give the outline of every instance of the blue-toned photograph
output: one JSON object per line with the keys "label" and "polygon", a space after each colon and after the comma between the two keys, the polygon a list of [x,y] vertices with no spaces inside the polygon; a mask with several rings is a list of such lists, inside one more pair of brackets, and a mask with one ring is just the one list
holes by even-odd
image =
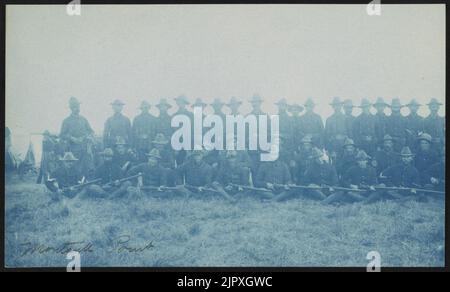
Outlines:
{"label": "blue-toned photograph", "polygon": [[81,3],[62,5],[6,5],[6,45],[4,194],[5,214],[5,268],[33,268],[56,267],[73,270],[104,267],[358,267],[377,272],[382,268],[445,267],[445,5],[203,5],[89,5]]}

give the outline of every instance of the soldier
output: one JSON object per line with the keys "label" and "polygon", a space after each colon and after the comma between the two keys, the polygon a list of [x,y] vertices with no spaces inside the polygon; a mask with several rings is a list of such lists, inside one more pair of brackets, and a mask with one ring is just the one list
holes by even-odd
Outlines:
{"label": "soldier", "polygon": [[291,172],[294,182],[299,184],[303,183],[304,177],[305,172],[309,166],[312,160],[311,159],[312,155],[313,143],[312,139],[310,135],[307,135],[303,137],[300,145],[295,157],[295,164],[291,168]]}
{"label": "soldier", "polygon": [[[291,177],[288,165],[284,162],[279,159],[278,160],[267,162],[262,162],[255,181],[255,187],[266,188],[276,194],[276,200],[282,200],[286,198],[292,194],[292,190],[289,189],[289,187],[292,183]],[[263,198],[274,198],[272,193],[264,192],[260,192],[258,195]]]}
{"label": "soldier", "polygon": [[[356,191],[340,192],[329,196],[322,202],[325,204],[330,204],[338,202],[358,202],[362,201],[376,191],[374,187],[377,185],[377,177],[375,169],[368,164],[370,157],[364,152],[366,151],[360,150],[356,156],[357,165],[350,167],[345,173],[342,178],[343,186],[349,188],[353,189]],[[366,192],[360,192],[363,188]]]}
{"label": "soldier", "polygon": [[418,111],[421,105],[413,98],[410,103],[406,105],[408,107],[410,112],[408,116],[406,116],[406,140],[407,146],[415,152],[417,151],[416,139],[420,133],[424,131],[424,118],[418,115]]}
{"label": "soldier", "polygon": [[164,97],[156,106],[159,110],[159,115],[156,120],[156,126],[155,133],[161,133],[165,135],[165,137],[171,137],[173,132],[171,125],[171,117],[168,112],[168,111],[171,107],[171,106],[167,101]]}
{"label": "soldier", "polygon": [[431,113],[424,119],[424,131],[432,136],[433,140],[433,144],[434,148],[438,151],[445,145],[445,118],[438,115],[439,108],[443,104],[433,97],[430,102],[427,104]]}
{"label": "soldier", "polygon": [[292,125],[290,122],[292,118],[288,114],[287,110],[288,106],[286,99],[282,98],[276,103],[274,104],[278,106],[279,125],[279,129],[280,145],[279,144],[280,155],[286,159],[285,161],[289,161],[292,158],[290,154],[293,152],[293,142],[292,138],[294,135]]}
{"label": "soldier", "polygon": [[325,131],[325,148],[328,152],[334,164],[339,152],[342,149],[345,138],[348,137],[347,129],[345,119],[345,117],[342,112],[342,103],[339,97],[335,97],[330,104],[335,112],[326,120]]}
{"label": "soldier", "polygon": [[406,121],[405,117],[401,113],[401,109],[403,106],[398,98],[394,98],[392,101],[390,108],[391,108],[391,115],[387,117],[387,122],[386,132],[392,137],[394,144],[394,151],[400,151],[405,144],[406,125]]}
{"label": "soldier", "polygon": [[143,100],[139,108],[142,113],[135,117],[132,124],[133,144],[134,149],[136,149],[137,157],[140,162],[144,162],[147,160],[146,155],[150,150],[151,146],[151,140],[155,137],[156,123],[156,118],[152,115],[149,112],[151,105],[147,102]]}
{"label": "soldier", "polygon": [[362,109],[362,113],[356,118],[353,125],[354,135],[358,148],[363,149],[368,155],[373,155],[376,149],[376,141],[375,122],[375,118],[371,115],[370,110],[371,104],[368,100],[364,98],[361,102],[360,108]]}
{"label": "soldier", "polygon": [[106,148],[101,154],[103,158],[103,162],[95,171],[95,179],[101,179],[101,181],[97,184],[90,185],[85,188],[78,195],[81,199],[87,196],[102,197],[104,198],[109,197],[114,198],[122,195],[126,193],[129,186],[131,186],[131,183],[127,181],[121,183],[119,180],[124,178],[125,172],[121,169],[119,165],[113,162],[113,156],[114,154],[112,148]]}
{"label": "soldier", "polygon": [[113,116],[107,119],[104,129],[103,135],[104,143],[104,147],[111,148],[113,147],[117,137],[122,137],[128,144],[131,143],[132,132],[131,131],[131,123],[128,117],[124,116],[122,113],[124,103],[116,99],[111,105],[114,112]]}
{"label": "soldier", "polygon": [[[253,95],[253,96],[250,100],[252,111],[248,114],[251,115],[255,115],[257,119],[257,129],[254,130],[259,131],[259,120],[258,116],[261,115],[265,115],[267,114],[263,112],[261,108],[263,101],[263,99],[258,95]],[[250,158],[251,164],[250,166],[253,179],[257,176],[258,169],[260,165],[260,153],[262,153],[258,150],[248,150],[248,154]],[[248,133],[246,144],[247,149],[249,149],[249,144],[248,138],[252,135],[257,135],[257,132],[255,133],[250,133],[250,131],[247,124],[247,128],[246,132]],[[270,128],[269,125],[267,131],[270,132]]]}
{"label": "soldier", "polygon": [[74,97],[69,98],[69,106],[71,111],[71,115],[64,119],[59,136],[61,140],[67,147],[65,151],[71,152],[80,162],[83,173],[88,173],[93,167],[91,158],[88,153],[87,148],[88,144],[93,138],[94,133],[87,119],[80,115],[80,102]]}
{"label": "soldier", "polygon": [[[183,95],[176,97],[175,100],[177,107],[178,105],[178,109],[177,112],[173,115],[183,115],[188,116],[191,122],[191,130],[192,138],[194,133],[193,128],[193,113],[189,111],[188,111],[187,107],[189,104],[188,98]],[[177,151],[175,154],[177,165],[179,165],[183,164],[187,154],[185,150],[183,149],[184,150]],[[191,139],[192,142],[195,139]]]}
{"label": "soldier", "polygon": [[[81,190],[75,186],[79,184],[84,180],[84,176],[81,170],[79,163],[79,159],[74,156],[72,152],[66,152],[62,158],[60,158],[61,163],[59,167],[51,174],[51,178],[47,182],[56,182],[58,187],[56,194],[65,196],[71,198],[75,197]],[[51,199],[55,200],[59,200],[61,198],[56,196]]]}
{"label": "soldier", "polygon": [[394,148],[393,140],[391,136],[386,134],[383,138],[383,143],[382,148],[375,153],[373,164],[377,171],[378,176],[383,170],[384,170],[396,164],[400,163],[399,154],[400,153],[395,152],[393,146]]}
{"label": "soldier", "polygon": [[445,148],[441,148],[441,151],[439,161],[433,164],[423,173],[422,177],[423,183],[427,189],[432,189],[440,191],[445,191]]}
{"label": "soldier", "polygon": [[250,171],[248,167],[246,167],[239,163],[237,151],[227,151],[226,156],[225,162],[221,164],[219,169],[218,174],[212,184],[213,188],[220,192],[224,197],[231,201],[235,201],[236,200],[227,193],[234,191],[243,192],[243,190],[240,186],[250,186]]}
{"label": "soldier", "polygon": [[434,164],[438,162],[438,154],[435,150],[431,148],[432,141],[432,137],[426,133],[422,133],[417,139],[418,146],[414,161],[415,162],[415,166],[419,172],[419,173],[423,174],[430,166],[430,165]]}
{"label": "soldier", "polygon": [[223,106],[225,105],[219,98],[215,98],[211,104],[212,109],[214,110],[214,114],[220,116],[225,123],[225,115],[222,110]]}
{"label": "soldier", "polygon": [[304,110],[303,106],[300,105],[296,103],[294,103],[288,107],[288,110],[291,114],[291,120],[290,122],[292,126],[293,136],[293,140],[292,138],[294,148],[296,148],[301,142],[304,136],[303,130],[300,117],[300,113]]}
{"label": "soldier", "polygon": [[[379,181],[383,184],[381,186],[387,185],[389,187],[402,187],[411,188],[411,191],[399,191],[395,190],[379,191],[372,193],[365,201],[365,203],[371,203],[384,198],[391,198],[398,199],[405,198],[405,196],[416,196],[418,194],[415,188],[420,187],[420,177],[419,172],[413,165],[413,155],[408,146],[402,148],[400,155],[401,157],[401,163],[392,166],[382,171],[379,177]],[[420,194],[419,198],[423,198]]]}
{"label": "soldier", "polygon": [[338,158],[335,165],[338,175],[341,176],[348,171],[351,167],[356,166],[357,162],[356,157],[358,153],[353,140],[349,138],[347,138],[344,143],[343,149],[344,151],[343,152]]}
{"label": "soldier", "polygon": [[183,164],[179,166],[176,170],[178,175],[182,178],[184,177],[185,184],[180,189],[180,193],[187,195],[192,195],[200,193],[207,194],[211,194],[211,192],[205,190],[212,182],[213,171],[212,167],[202,160],[205,154],[206,154],[204,150],[193,150],[190,155]]}
{"label": "soldier", "polygon": [[115,143],[115,149],[113,158],[113,162],[117,164],[124,172],[128,171],[131,167],[135,165],[137,161],[137,159],[135,155],[126,142],[125,139],[120,136],[118,136]]}
{"label": "soldier", "polygon": [[230,109],[231,113],[231,115],[239,115],[239,107],[241,106],[242,102],[237,99],[236,97],[232,97],[227,105]]}
{"label": "soldier", "polygon": [[324,126],[321,118],[318,114],[314,112],[315,104],[310,97],[304,105],[305,107],[305,113],[301,117],[301,123],[303,126],[305,136],[307,134],[311,135],[313,142],[317,147],[322,148],[323,146],[323,138]]}
{"label": "soldier", "polygon": [[[324,161],[323,157],[324,155],[322,151],[317,148],[312,149],[312,154],[311,159],[313,160],[305,172],[304,176],[303,183],[312,188],[304,191],[304,195],[320,200],[323,200],[336,191],[332,188],[338,184],[338,177],[334,166]],[[323,187],[323,189],[313,189],[317,187]]]}
{"label": "soldier", "polygon": [[152,149],[147,155],[148,161],[140,164],[132,168],[127,172],[127,176],[132,176],[140,173],[143,175],[138,178],[137,184],[139,189],[146,187],[157,187],[162,189],[163,187],[167,186],[167,174],[166,169],[159,164],[161,157],[157,149]]}
{"label": "soldier", "polygon": [[376,101],[373,105],[376,110],[376,114],[374,115],[375,119],[375,130],[376,142],[379,147],[383,143],[383,139],[387,132],[386,128],[387,126],[387,117],[385,113],[385,110],[388,105],[389,104],[385,103],[382,97],[378,97]]}
{"label": "soldier", "polygon": [[166,176],[168,186],[174,186],[178,183],[176,173],[175,171],[176,165],[174,153],[168,144],[169,142],[166,137],[162,133],[158,133],[153,141],[152,141],[154,149],[158,150],[161,157],[159,164],[167,170],[167,178]]}
{"label": "soldier", "polygon": [[50,134],[48,130],[43,132],[42,149],[42,153],[39,174],[37,179],[37,183],[39,184],[45,181],[49,174],[53,172],[58,166],[59,162],[58,157],[64,155],[64,150],[58,140],[58,137]]}
{"label": "soldier", "polygon": [[353,139],[353,125],[355,118],[355,116],[353,116],[353,110],[354,108],[353,103],[351,99],[346,99],[343,104],[343,108],[345,119],[347,136]]}

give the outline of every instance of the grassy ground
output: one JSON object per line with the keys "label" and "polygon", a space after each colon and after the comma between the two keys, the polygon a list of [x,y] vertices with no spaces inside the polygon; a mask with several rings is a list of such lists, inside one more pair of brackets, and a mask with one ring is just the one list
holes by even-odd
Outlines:
{"label": "grassy ground", "polygon": [[[402,203],[392,202],[381,202],[367,206],[359,204],[337,206],[323,206],[316,202],[304,199],[295,199],[281,203],[262,202],[252,198],[242,198],[234,206],[219,198],[195,199],[186,200],[180,197],[165,198],[149,197],[113,201],[102,199],[68,200],[64,203],[51,203],[44,186],[9,178],[5,187],[6,208],[5,260],[7,266],[31,267],[54,266],[67,266],[66,253],[43,249],[43,247],[59,247],[66,242],[79,242],[92,243],[91,252],[81,253],[81,266],[315,266],[367,266],[366,254],[373,249],[381,254],[382,266],[444,266],[444,201],[433,199],[426,203],[407,201]],[[41,245],[40,251],[27,252],[27,247]],[[145,247],[150,242],[152,246],[142,251],[130,250]],[[129,236],[129,243],[118,243],[125,240],[125,236]]]}

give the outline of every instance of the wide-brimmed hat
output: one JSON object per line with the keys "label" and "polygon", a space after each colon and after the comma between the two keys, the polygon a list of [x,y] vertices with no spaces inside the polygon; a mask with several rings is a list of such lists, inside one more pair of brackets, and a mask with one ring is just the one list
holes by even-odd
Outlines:
{"label": "wide-brimmed hat", "polygon": [[376,102],[375,101],[374,106],[379,105],[389,106],[384,100],[382,97],[377,97]]}
{"label": "wide-brimmed hat", "polygon": [[343,106],[344,108],[348,108],[349,107],[353,108],[354,107],[353,105],[353,101],[350,99],[346,99],[345,101],[344,99]]}
{"label": "wide-brimmed hat", "polygon": [[422,133],[418,136],[417,140],[419,141],[423,140],[428,142],[430,143],[432,142],[432,138],[431,135],[430,135],[427,133]]}
{"label": "wide-brimmed hat", "polygon": [[358,151],[358,152],[356,156],[356,160],[359,161],[366,161],[370,159],[370,156],[366,154],[366,152],[362,150]]}
{"label": "wide-brimmed hat", "polygon": [[158,159],[162,159],[161,158],[159,150],[154,148],[155,149],[153,149],[148,153],[146,153],[146,156],[150,158],[150,157]]}
{"label": "wide-brimmed hat", "polygon": [[207,104],[204,102],[203,102],[201,98],[197,98],[193,104],[192,105],[193,107],[198,106],[205,107]]}
{"label": "wide-brimmed hat", "polygon": [[123,139],[125,138],[121,136],[117,136],[115,141],[115,145],[127,145],[127,143],[125,139]]}
{"label": "wide-brimmed hat", "polygon": [[98,153],[102,156],[113,157],[114,155],[113,150],[110,148],[105,148],[102,152]]}
{"label": "wide-brimmed hat", "polygon": [[308,98],[306,102],[304,104],[305,107],[310,106],[315,106],[315,104],[313,100],[311,99],[313,98]]}
{"label": "wide-brimmed hat", "polygon": [[292,111],[296,111],[300,112],[304,110],[304,107],[301,105],[297,103],[293,103],[295,104],[291,104],[289,107],[289,110]]}
{"label": "wide-brimmed hat", "polygon": [[283,105],[287,106],[288,104],[287,105],[287,100],[284,98],[282,98],[277,102],[274,104],[276,105],[280,106],[278,105]]}
{"label": "wide-brimmed hat", "polygon": [[366,107],[370,107],[372,105],[368,99],[367,98],[363,98],[361,101],[361,103],[359,107],[362,108]]}
{"label": "wide-brimmed hat", "polygon": [[408,106],[420,106],[422,105],[418,103],[416,99],[412,99],[408,104],[405,105]]}
{"label": "wide-brimmed hat", "polygon": [[334,97],[331,103],[329,104],[333,106],[334,105],[342,105],[343,103],[340,98],[341,97]]}
{"label": "wide-brimmed hat", "polygon": [[225,103],[220,100],[222,99],[218,98],[214,98],[213,102],[209,105],[214,106],[223,106]]}
{"label": "wide-brimmed hat", "polygon": [[344,144],[343,147],[350,146],[355,146],[355,144],[353,140],[354,139],[347,138],[344,140]]}
{"label": "wide-brimmed hat", "polygon": [[163,133],[158,133],[155,138],[152,142],[152,143],[157,144],[161,144],[163,145],[168,143],[170,141],[168,141]]}
{"label": "wide-brimmed hat", "polygon": [[393,141],[393,137],[388,134],[386,134],[385,136],[384,134],[383,141]]}
{"label": "wide-brimmed hat", "polygon": [[117,99],[115,100],[111,103],[109,104],[111,105],[115,105],[122,106],[126,104],[121,101],[121,100]]}
{"label": "wide-brimmed hat", "polygon": [[303,144],[307,143],[312,144],[313,142],[311,135],[305,135],[301,140],[300,142]]}
{"label": "wide-brimmed hat", "polygon": [[151,107],[150,103],[149,103],[146,101],[142,101],[139,107],[139,109],[147,109]]}
{"label": "wide-brimmed hat", "polygon": [[414,156],[414,155],[411,151],[409,147],[405,146],[406,147],[403,147],[400,153],[400,156],[409,157]]}
{"label": "wide-brimmed hat", "polygon": [[185,104],[189,104],[189,101],[186,96],[182,95],[180,96],[179,96],[174,99],[177,104],[181,104],[179,103]]}
{"label": "wide-brimmed hat", "polygon": [[69,100],[69,106],[78,105],[82,104],[80,103],[82,102],[79,102],[77,98],[73,97],[70,97]]}
{"label": "wide-brimmed hat", "polygon": [[72,152],[68,151],[70,152],[65,152],[62,158],[59,159],[62,161],[78,161],[79,159],[74,156]]}
{"label": "wide-brimmed hat", "polygon": [[393,98],[390,106],[391,108],[394,107],[400,107],[400,108],[404,106],[401,103],[399,98]]}
{"label": "wide-brimmed hat", "polygon": [[436,99],[437,98],[432,98],[428,104],[426,105],[441,105],[443,104]]}
{"label": "wide-brimmed hat", "polygon": [[169,103],[168,103],[166,98],[162,98],[158,104],[156,104],[156,107],[160,108],[162,106],[172,107]]}
{"label": "wide-brimmed hat", "polygon": [[231,96],[231,98],[227,105],[229,106],[232,105],[240,105],[243,103],[237,99],[237,98],[233,96],[232,98]]}
{"label": "wide-brimmed hat", "polygon": [[251,99],[248,101],[251,103],[262,103],[264,101],[259,95],[255,94],[256,95],[253,95]]}

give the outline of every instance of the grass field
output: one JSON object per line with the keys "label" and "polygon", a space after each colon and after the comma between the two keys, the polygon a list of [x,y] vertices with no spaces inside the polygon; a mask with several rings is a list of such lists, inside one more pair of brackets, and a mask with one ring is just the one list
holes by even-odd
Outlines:
{"label": "grass field", "polygon": [[67,266],[66,252],[55,249],[68,242],[84,242],[78,245],[92,244],[90,251],[81,252],[81,266],[156,266],[160,267],[195,266],[367,266],[366,254],[373,250],[380,252],[382,266],[444,266],[444,200],[432,199],[426,204],[414,201],[396,202],[381,202],[370,205],[357,204],[337,206],[323,206],[316,202],[304,199],[293,199],[282,203],[262,202],[253,198],[241,198],[237,204],[230,204],[219,198],[194,198],[187,200],[180,197],[165,198],[145,197],[112,201],[103,199],[73,199],[51,204],[45,186],[10,178],[5,187],[5,225],[5,264],[10,267],[28,267]]}

